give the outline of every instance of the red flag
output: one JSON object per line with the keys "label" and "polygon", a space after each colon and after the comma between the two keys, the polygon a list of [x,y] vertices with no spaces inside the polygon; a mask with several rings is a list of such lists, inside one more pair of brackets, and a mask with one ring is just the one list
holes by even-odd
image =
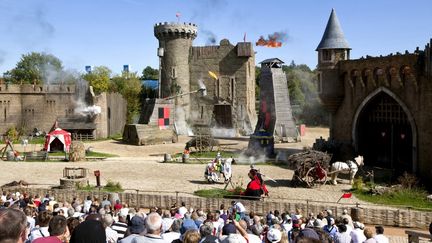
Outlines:
{"label": "red flag", "polygon": [[351,198],[352,194],[350,191],[349,193],[345,193],[341,196],[337,202],[337,203],[343,198]]}
{"label": "red flag", "polygon": [[176,16],[178,19],[181,15],[181,13],[180,12],[176,12]]}

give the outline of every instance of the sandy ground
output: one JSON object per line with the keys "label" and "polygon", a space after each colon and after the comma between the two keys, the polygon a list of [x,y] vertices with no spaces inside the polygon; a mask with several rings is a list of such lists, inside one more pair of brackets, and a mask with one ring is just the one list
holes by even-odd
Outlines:
{"label": "sandy ground", "polygon": [[[190,138],[181,136],[178,143],[170,144],[142,146],[127,145],[117,141],[110,140],[86,143],[86,148],[90,147],[95,151],[116,154],[120,157],[110,158],[105,160],[85,162],[1,162],[0,185],[14,181],[24,180],[39,187],[45,187],[57,185],[65,167],[84,167],[89,169],[90,173],[89,179],[91,184],[96,184],[95,178],[92,174],[94,170],[101,170],[102,184],[109,180],[120,182],[125,189],[137,189],[149,192],[159,191],[164,192],[173,192],[178,191],[189,194],[199,189],[218,188],[223,188],[225,184],[209,184],[205,181],[203,176],[205,164],[210,161],[203,160],[203,164],[162,163],[165,153],[172,154],[183,152],[185,144]],[[344,191],[351,188],[346,180],[336,186],[332,185],[326,185],[316,188],[293,188],[289,186],[294,171],[277,166],[265,165],[257,166],[263,174],[267,176],[266,183],[270,193],[270,200],[281,200],[286,199],[303,201],[307,200],[328,203],[336,202]],[[286,143],[276,144],[276,151],[288,154],[300,151],[303,147],[312,146],[315,139],[320,137],[327,138],[329,130],[324,128],[308,128],[306,134],[299,143]],[[233,168],[233,184],[245,187],[249,180],[247,176],[249,169],[249,164],[235,164]],[[248,137],[228,139],[219,139],[221,149],[239,151],[247,147]],[[343,203],[352,204],[358,203],[365,204],[354,197],[347,199],[341,199]],[[389,228],[389,234],[400,235],[404,234],[402,230]],[[27,151],[40,150],[39,146],[27,146]],[[18,145],[14,148],[23,152],[23,148]]]}
{"label": "sandy ground", "polygon": [[[14,181],[24,180],[36,186],[46,186],[57,185],[65,167],[84,167],[90,170],[90,184],[95,184],[94,170],[101,170],[102,185],[109,180],[120,182],[123,188],[134,190],[174,192],[178,191],[190,194],[199,189],[218,188],[223,188],[225,184],[208,184],[203,177],[205,165],[209,160],[202,160],[203,164],[162,163],[165,153],[173,154],[182,152],[186,142],[191,138],[181,136],[178,143],[144,146],[127,145],[115,140],[110,140],[87,143],[86,147],[95,151],[116,154],[121,156],[98,161],[84,162],[3,162],[1,167],[0,180],[0,185]],[[282,167],[271,165],[260,165],[256,167],[264,174],[267,186],[270,192],[270,200],[279,200],[283,199],[319,201],[325,203],[336,202],[344,191],[352,188],[346,180],[336,186],[332,185],[326,185],[316,188],[290,188],[290,181],[294,171]],[[299,151],[306,146],[311,146],[317,137],[328,137],[328,129],[322,128],[308,128],[306,134],[299,143],[281,143],[275,145],[276,151],[286,155]],[[249,181],[247,174],[249,170],[249,162],[233,165],[233,184],[245,187]],[[247,137],[227,139],[219,139],[221,150],[241,151],[246,148],[248,141]],[[344,199],[340,202],[353,204],[359,201],[354,196],[349,199]],[[22,152],[24,150],[19,145],[14,148]],[[28,146],[27,151],[40,148],[32,148]]]}
{"label": "sandy ground", "polygon": [[[70,163],[72,162],[3,162],[0,178],[0,185],[16,180],[17,181],[22,179],[32,184],[57,185],[65,167],[87,167],[92,175],[93,170],[101,170],[102,184],[108,180],[120,182],[123,187],[129,189],[137,189],[145,191],[159,191],[192,193],[196,190],[210,188],[223,188],[225,184],[208,184],[203,177],[205,165],[209,160],[202,160],[203,164],[162,163],[165,153],[173,154],[182,152],[185,144],[190,138],[181,136],[178,143],[146,146],[136,146],[123,144],[117,141],[111,140],[87,143],[85,147],[91,147],[95,151],[116,154],[121,156],[100,161]],[[293,188],[289,186],[294,171],[280,167],[268,165],[258,165],[259,170],[266,176],[266,183],[270,193],[270,199],[292,199],[331,202],[336,202],[342,194],[342,190],[349,189],[350,185],[345,183],[337,186],[327,185],[315,189],[301,188]],[[299,151],[305,146],[311,146],[315,138],[320,136],[328,137],[328,129],[318,128],[310,128],[300,143],[282,143],[276,145],[276,150],[287,154]],[[249,169],[249,163],[233,165],[233,184],[245,187],[249,180],[247,176]],[[239,151],[247,147],[248,139],[244,138],[220,139],[220,149]],[[344,203],[355,203],[358,199],[344,199]],[[95,185],[95,178],[90,175],[90,183]],[[19,146],[15,146],[17,150],[23,150]]]}

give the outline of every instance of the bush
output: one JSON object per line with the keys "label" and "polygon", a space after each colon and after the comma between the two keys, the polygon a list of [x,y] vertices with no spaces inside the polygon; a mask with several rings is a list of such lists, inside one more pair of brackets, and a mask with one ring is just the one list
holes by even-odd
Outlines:
{"label": "bush", "polygon": [[416,187],[419,181],[417,177],[413,174],[410,174],[405,171],[402,176],[399,176],[397,180],[401,184],[403,188],[410,189],[411,189]]}
{"label": "bush", "polygon": [[17,129],[16,130],[15,126],[13,126],[9,128],[6,132],[6,136],[12,141],[14,141],[18,139],[19,133]]}
{"label": "bush", "polygon": [[120,192],[124,191],[120,183],[119,182],[115,182],[110,180],[109,179],[104,187],[104,190],[110,192]]}
{"label": "bush", "polygon": [[360,175],[360,177],[354,179],[352,187],[353,190],[359,191],[363,191],[364,185],[363,179]]}

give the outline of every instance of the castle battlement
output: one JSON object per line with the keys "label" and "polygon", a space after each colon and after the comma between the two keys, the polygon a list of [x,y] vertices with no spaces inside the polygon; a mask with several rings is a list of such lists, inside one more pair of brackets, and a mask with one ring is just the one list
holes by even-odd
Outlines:
{"label": "castle battlement", "polygon": [[194,39],[195,38],[196,38],[198,32],[198,28],[196,24],[190,23],[181,23],[169,22],[165,22],[163,23],[158,23],[154,25],[154,33],[155,37],[160,38],[174,36],[185,37]]}
{"label": "castle battlement", "polygon": [[9,94],[7,93],[21,94],[26,93],[26,94],[30,93],[37,94],[47,94],[51,93],[60,94],[68,94],[75,93],[75,85],[43,85],[21,84],[23,85],[17,84],[1,84],[0,87],[0,94]]}

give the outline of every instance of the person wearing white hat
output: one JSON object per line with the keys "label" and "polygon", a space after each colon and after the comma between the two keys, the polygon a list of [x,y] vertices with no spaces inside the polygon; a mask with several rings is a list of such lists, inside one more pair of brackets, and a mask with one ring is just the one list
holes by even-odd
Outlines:
{"label": "person wearing white hat", "polygon": [[268,243],[277,243],[281,241],[282,235],[281,231],[275,228],[270,228],[266,235],[265,242]]}
{"label": "person wearing white hat", "polygon": [[363,232],[364,226],[363,224],[357,221],[355,221],[353,222],[354,228],[350,234],[351,238],[351,242],[354,243],[361,243],[365,241],[366,239],[366,238]]}

